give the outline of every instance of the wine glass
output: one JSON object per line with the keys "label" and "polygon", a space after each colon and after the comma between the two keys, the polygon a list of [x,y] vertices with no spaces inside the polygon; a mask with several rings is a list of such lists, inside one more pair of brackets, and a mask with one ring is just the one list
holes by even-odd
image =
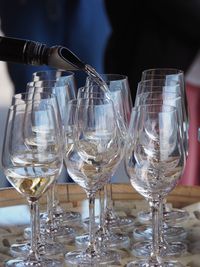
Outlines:
{"label": "wine glass", "polygon": [[12,267],[33,266],[63,266],[63,264],[60,260],[50,259],[40,253],[38,243],[39,237],[37,213],[38,207],[38,200],[50,186],[59,174],[62,166],[62,154],[60,142],[59,124],[56,118],[53,106],[48,103],[44,98],[40,101],[29,101],[25,103],[11,106],[9,110],[6,128],[5,137],[2,155],[2,164],[4,172],[8,180],[16,189],[20,193],[26,198],[30,206],[31,216],[31,225],[32,229],[31,242],[31,247],[28,255],[24,258],[13,259],[6,262],[6,266]]}
{"label": "wine glass", "polygon": [[143,196],[147,199],[150,205],[152,214],[152,237],[151,254],[148,259],[131,262],[128,266],[177,266],[179,263],[162,259],[162,250],[160,238],[160,222],[162,219],[162,199],[168,195],[174,188],[179,180],[185,164],[185,155],[183,149],[183,145],[181,137],[177,111],[175,107],[160,104],[158,105],[150,104],[152,105],[147,105],[139,106],[133,114],[134,118],[131,120],[131,124],[129,130],[125,155],[126,170],[130,178],[131,185]]}
{"label": "wine glass", "polygon": [[38,71],[33,73],[32,78],[33,76],[32,80],[33,82],[42,81],[48,81],[56,80],[56,85],[58,86],[62,86],[68,84],[70,88],[72,88],[70,92],[71,97],[69,98],[75,98],[76,94],[76,83],[74,75],[74,73],[70,71],[58,70],[49,70],[45,71]]}
{"label": "wine glass", "polygon": [[[182,103],[183,130],[184,140],[183,138],[184,150],[187,157],[188,145],[188,127],[187,108],[187,104],[185,99],[184,78],[183,72],[175,69],[151,69],[149,70],[145,70],[142,74],[142,80],[138,84],[137,92],[136,97],[137,99],[137,95],[146,92],[150,92],[160,90],[161,86],[164,92],[168,91],[169,92],[175,93],[181,97]],[[164,200],[163,211],[165,220],[169,223],[171,222],[174,223],[175,222],[179,223],[183,221],[189,217],[189,215],[187,211],[172,208],[174,209],[169,210],[164,203],[166,203],[166,200]],[[138,219],[142,222],[148,222],[151,218],[151,214],[148,212],[140,212],[138,215]]]}
{"label": "wine glass", "polygon": [[[106,212],[104,212],[104,204],[100,208],[102,212],[99,219],[100,223],[96,230],[95,237],[101,243],[100,246],[108,246],[114,248],[127,248],[130,244],[130,239],[128,235],[123,233],[122,223],[125,227],[126,224],[126,228],[133,229],[134,221],[132,218],[126,217],[119,217],[119,224],[117,224],[118,220],[117,221],[117,216],[110,218],[110,215],[107,220]],[[125,139],[126,127],[124,125],[124,114],[125,112],[123,108],[122,101],[122,90],[117,90],[113,92],[110,92],[110,96],[112,99],[116,113],[117,123],[121,133],[121,153],[118,163],[116,167],[119,165],[124,155],[123,155]],[[101,88],[97,85],[89,86],[89,85],[85,87],[79,88],[77,95],[77,99],[91,98],[98,97],[102,98],[107,99],[107,95],[103,92],[102,92]],[[82,236],[78,236],[75,238],[77,246],[81,248],[86,246],[89,240],[88,234],[85,234],[83,240]],[[89,219],[87,217],[84,221],[84,225],[88,228]],[[105,188],[104,193],[105,202],[107,202],[107,191]],[[109,179],[113,176],[116,171],[116,168],[113,168],[112,172]],[[101,198],[101,193],[100,196],[100,204],[104,202]]]}
{"label": "wine glass", "polygon": [[[66,109],[68,101],[76,98],[77,90],[75,76],[73,72],[61,70],[49,70],[47,71],[40,71],[33,73],[33,82],[29,86],[33,85],[36,87],[48,88],[56,95],[59,106],[61,116],[62,124],[65,119],[66,113]],[[73,225],[77,223],[80,224],[81,216],[79,212],[68,211],[64,211],[60,205],[58,200],[55,195],[57,194],[55,185],[52,186],[51,196],[48,198],[54,199],[53,206],[53,211],[54,216],[60,220],[63,224],[67,224]],[[44,213],[44,217],[46,216]],[[65,161],[64,164],[65,166]]]}
{"label": "wine glass", "polygon": [[[69,80],[73,84],[74,76],[71,72],[59,71],[59,74],[62,73],[62,77],[58,77],[58,71],[47,71],[37,73],[42,80],[37,81],[29,83],[27,89],[28,92],[31,93],[40,91],[45,92],[51,92],[56,95],[57,100],[59,109],[61,116],[61,128],[63,128],[63,124],[65,119],[66,114],[66,110],[68,101],[75,98],[76,93],[76,89],[69,85]],[[81,222],[81,216],[79,212],[65,211],[61,207],[56,197],[55,186],[55,182],[51,188],[48,192],[47,197],[47,212],[41,213],[41,220],[45,223],[49,217],[51,222],[56,225],[56,230],[54,229],[55,227],[50,227],[56,236],[61,241],[67,243],[73,240],[75,236],[75,230],[69,226]],[[25,233],[26,237],[29,233],[29,230],[26,229]],[[45,80],[45,78],[53,78],[57,80]],[[36,73],[32,74],[36,75]],[[38,76],[34,77],[38,78]]]}
{"label": "wine glass", "polygon": [[101,247],[100,249],[96,243],[94,230],[94,221],[95,217],[94,210],[95,196],[96,192],[106,184],[114,168],[116,168],[120,158],[121,142],[121,135],[116,122],[115,112],[112,101],[108,99],[91,97],[92,98],[84,98],[76,100],[76,112],[67,113],[73,117],[75,122],[71,123],[73,132],[72,137],[73,141],[68,143],[70,147],[65,156],[68,171],[73,180],[81,186],[86,192],[89,203],[89,242],[87,247],[84,251],[80,250],[70,252],[65,255],[66,262],[71,265],[86,266],[98,266],[100,265],[107,266],[118,259],[118,253],[107,248],[105,250]]}
{"label": "wine glass", "polygon": [[[168,86],[164,89],[168,88],[168,92],[164,91],[162,87],[160,88],[157,87],[156,91],[153,90],[152,92],[144,93],[137,95],[136,102],[137,106],[143,105],[162,104],[170,105],[176,107],[180,130],[181,139],[184,140],[185,136],[183,134],[183,125],[182,106],[182,102],[180,97],[175,93],[170,92],[170,87]],[[187,234],[184,228],[179,226],[172,226],[168,225],[164,219],[164,223],[161,227],[162,239],[162,244],[165,244],[165,255],[179,255],[187,250],[186,245],[180,241],[184,240]],[[138,227],[134,229],[134,235],[136,239],[144,240],[145,239],[152,239],[152,231],[151,226],[147,224],[148,225],[143,225]],[[139,255],[148,254],[151,252],[147,250],[150,249],[149,242],[143,241],[145,242],[138,242],[133,248],[134,254]]]}
{"label": "wine glass", "polygon": [[[100,76],[105,82],[109,89],[110,97],[113,101],[116,112],[118,116],[118,120],[119,126],[122,130],[125,139],[126,135],[127,129],[129,125],[130,116],[132,105],[132,101],[129,84],[127,76],[120,74],[100,74]],[[111,227],[119,230],[119,228],[127,232],[132,230],[135,224],[135,222],[133,218],[127,216],[125,217],[121,216],[119,217],[114,210],[113,203],[111,197],[111,193],[108,191],[111,191],[111,187],[107,186],[105,189],[106,207],[104,212],[104,216],[107,223]],[[91,77],[87,77],[85,86],[88,87],[95,84],[96,81]],[[124,168],[124,161],[123,156],[118,168]],[[80,90],[84,92],[85,90],[84,87],[77,92],[80,93]],[[120,240],[116,241],[116,245],[120,243]],[[86,90],[88,90],[92,89],[91,88]]]}
{"label": "wine glass", "polygon": [[[44,101],[49,104],[53,107],[58,125],[59,130],[58,131],[58,136],[60,140],[60,144],[64,143],[63,142],[62,130],[60,114],[57,101],[56,96],[49,91],[40,91],[34,90],[36,91],[32,91],[25,93],[17,94],[12,97],[12,105],[21,104],[28,104],[28,102],[30,106],[31,101],[40,101],[44,102]],[[37,214],[38,221],[37,226],[43,226],[38,228],[38,231],[41,231],[42,237],[41,235],[40,245],[46,253],[53,255],[57,254],[62,253],[64,252],[63,247],[62,245],[51,238],[51,240],[43,237],[45,233],[45,230],[47,226],[51,225],[52,220],[49,220],[48,223],[46,222],[44,227],[39,220],[41,215]],[[10,250],[11,255],[15,256],[19,256],[26,255],[30,249],[30,242],[26,240],[25,242],[23,241],[19,243],[11,245]],[[30,227],[24,229],[26,239],[30,239],[31,235],[31,231]],[[53,232],[53,226],[54,226],[55,229],[55,223],[51,228]],[[57,176],[55,180],[59,177]],[[47,193],[48,195],[48,190]],[[74,230],[73,233],[74,235]]]}

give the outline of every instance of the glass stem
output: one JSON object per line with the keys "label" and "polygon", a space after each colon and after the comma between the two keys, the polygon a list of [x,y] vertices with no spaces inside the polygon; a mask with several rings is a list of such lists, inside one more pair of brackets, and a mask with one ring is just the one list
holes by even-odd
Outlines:
{"label": "glass stem", "polygon": [[47,210],[48,218],[52,223],[53,217],[53,198],[54,192],[53,183],[49,188],[47,192]]}
{"label": "glass stem", "polygon": [[160,257],[159,259],[160,251],[160,224],[161,226],[160,219],[161,219],[160,212],[162,209],[162,201],[158,200],[153,200],[149,202],[151,208],[152,216],[152,245],[151,260],[156,264],[160,262]]}
{"label": "glass stem", "polygon": [[90,220],[89,227],[89,235],[90,239],[89,240],[90,244],[93,244],[94,242],[94,232],[93,228],[94,230],[95,220],[95,197],[93,193],[89,195],[89,216]]}
{"label": "glass stem", "polygon": [[[103,191],[102,187],[99,191],[99,199],[100,205],[99,216],[100,220],[99,224],[99,228],[103,228],[104,222],[104,211],[105,207],[104,202],[104,196],[102,192]],[[105,189],[105,186],[104,187]]]}
{"label": "glass stem", "polygon": [[38,242],[42,241],[41,240],[40,231],[40,215],[39,202],[36,206],[36,218],[37,222],[36,223],[37,230],[38,236],[37,234]]}
{"label": "glass stem", "polygon": [[53,208],[56,212],[59,212],[59,209],[61,209],[60,204],[58,198],[58,186],[57,181],[56,179],[52,185],[53,187],[52,192]]}
{"label": "glass stem", "polygon": [[89,207],[89,244],[87,249],[86,252],[90,254],[91,257],[94,257],[96,254],[95,237],[95,227],[94,229],[95,221],[95,194],[93,193],[88,193]]}
{"label": "glass stem", "polygon": [[53,206],[53,198],[54,192],[53,183],[48,190],[47,193],[47,211],[48,217],[46,226],[46,230],[48,233],[51,239],[54,240],[55,238],[54,232],[56,227],[56,221],[54,217]]}
{"label": "glass stem", "polygon": [[108,183],[105,188],[106,198],[106,208],[110,211],[114,210],[113,209],[113,206],[111,194],[112,190],[111,187],[111,183]]}
{"label": "glass stem", "polygon": [[39,226],[37,225],[38,221],[38,211],[39,209],[38,200],[34,199],[35,200],[31,199],[32,200],[29,200],[30,209],[31,217],[31,247],[29,256],[31,260],[36,260],[36,262],[39,258],[39,254],[37,250],[38,246],[39,235],[40,233],[38,232]]}
{"label": "glass stem", "polygon": [[164,232],[164,214],[166,201],[165,199],[161,199],[161,202],[159,206],[159,221],[160,227],[159,231],[160,231],[159,241],[160,245],[164,245],[165,241]]}

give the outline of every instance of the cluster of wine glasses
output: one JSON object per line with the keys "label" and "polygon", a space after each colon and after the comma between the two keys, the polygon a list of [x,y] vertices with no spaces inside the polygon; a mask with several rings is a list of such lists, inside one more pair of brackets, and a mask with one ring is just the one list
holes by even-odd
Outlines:
{"label": "cluster of wine glasses", "polygon": [[[182,266],[176,261],[170,261],[167,257],[178,255],[185,252],[187,248],[183,241],[186,236],[184,229],[179,226],[174,227],[173,223],[187,219],[187,213],[181,210],[168,210],[165,198],[177,184],[183,170],[187,153],[187,115],[183,72],[172,69],[157,69],[143,71],[141,81],[138,85],[134,108],[133,106],[127,77],[119,74],[99,74],[88,76],[83,87],[77,89],[73,73],[60,70],[43,71],[34,73],[32,80],[28,83],[25,93],[14,95],[8,115],[2,159],[2,164],[6,176],[9,181],[27,200],[30,206],[31,216],[31,227],[25,228],[23,242],[11,245],[10,250],[13,259],[7,261],[5,266],[16,267],[33,266],[37,267],[56,266],[107,266],[118,264],[121,256],[120,249],[130,249],[133,255],[144,259],[128,263],[127,266]],[[118,216],[113,207],[109,189],[109,184],[119,165],[123,160],[132,185],[139,193],[143,195],[150,205],[150,211],[142,211],[137,215],[141,225],[136,228],[136,221],[132,217]],[[64,166],[73,180],[84,189],[88,200],[89,217],[83,220],[80,213],[63,209],[59,203],[55,185]],[[47,212],[40,212],[39,205],[39,199],[47,191]],[[98,192],[100,200],[100,215],[95,217],[95,199]],[[70,243],[74,243],[77,248],[73,251],[67,251],[66,245]],[[83,229],[82,234],[76,233],[76,224]],[[179,242],[175,240],[178,236]]]}
{"label": "cluster of wine glasses", "polygon": [[[120,75],[102,75],[108,79],[105,83],[101,76],[95,81],[88,77],[84,87],[77,90],[73,72],[57,71],[45,71],[34,73],[32,80],[28,83],[25,93],[14,95],[12,99],[12,104],[9,111],[6,129],[2,161],[2,165],[7,178],[12,185],[25,197],[30,205],[31,215],[31,227],[24,230],[24,241],[17,244],[11,244],[10,251],[13,259],[6,262],[6,266],[64,266],[66,261],[68,265],[95,266],[99,264],[106,266],[119,260],[120,256],[113,248],[117,246],[117,242],[121,242],[121,246],[128,246],[130,241],[128,236],[121,233],[112,233],[113,239],[111,239],[111,227],[108,220],[104,220],[104,215],[100,220],[100,226],[93,227],[95,219],[94,208],[95,195],[111,178],[123,157],[126,134],[132,106],[130,96],[127,77]],[[89,230],[89,234],[77,236],[74,225],[81,225],[81,214],[77,212],[66,211],[59,205],[55,190],[55,184],[64,165],[72,179],[84,189],[89,200],[89,223],[85,222],[85,232]],[[39,199],[47,190],[47,211],[41,213],[39,209]],[[79,249],[73,252],[67,252],[65,244],[75,241]]]}
{"label": "cluster of wine glasses", "polygon": [[125,159],[126,163],[126,169],[133,187],[148,201],[150,208],[150,212],[141,211],[138,215],[138,219],[142,224],[133,230],[133,235],[138,242],[134,242],[131,249],[133,255],[142,259],[128,263],[128,266],[182,266],[176,261],[170,260],[170,257],[179,256],[188,250],[184,241],[186,237],[186,231],[181,226],[174,226],[174,224],[186,219],[188,216],[187,212],[180,210],[167,210],[165,197],[172,191],[177,184],[183,171],[187,154],[187,130],[188,126],[183,72],[175,69],[151,69],[143,71],[141,80],[138,85],[134,108],[132,109],[131,118],[127,140]]}

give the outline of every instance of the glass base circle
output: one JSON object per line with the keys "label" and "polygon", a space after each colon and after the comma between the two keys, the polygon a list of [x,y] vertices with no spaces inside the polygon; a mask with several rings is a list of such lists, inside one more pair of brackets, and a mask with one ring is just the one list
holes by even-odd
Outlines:
{"label": "glass base circle", "polygon": [[[166,227],[164,227],[163,230],[164,237],[166,241],[171,242],[182,241],[186,239],[187,235],[187,231],[182,227],[174,226],[175,227],[168,226]],[[142,225],[135,228],[135,230],[133,232],[133,237],[137,240],[152,240],[152,227],[149,225]]]}
{"label": "glass base circle", "polygon": [[42,259],[39,261],[31,261],[23,259],[10,259],[12,260],[8,260],[5,264],[5,267],[64,267],[64,262],[56,259]]}
{"label": "glass base circle", "polygon": [[173,208],[172,210],[168,211],[164,211],[163,214],[164,221],[169,224],[170,224],[174,225],[175,223],[178,224],[185,222],[189,218],[189,214],[186,210],[176,209]]}
{"label": "glass base circle", "polygon": [[26,242],[28,243],[24,243],[16,244],[11,245],[10,250],[10,254],[14,257],[26,257],[28,254],[30,250],[30,243]]}
{"label": "glass base circle", "polygon": [[131,217],[120,217],[115,220],[112,220],[108,223],[110,228],[115,231],[119,230],[125,232],[129,232],[133,230],[135,226],[135,219]]}
{"label": "glass base circle", "polygon": [[69,212],[64,212],[58,215],[55,214],[55,216],[59,216],[60,219],[61,217],[62,224],[67,225],[65,224],[70,225],[79,224],[80,226],[81,220],[81,214],[79,212],[67,211]]}
{"label": "glass base circle", "polygon": [[[118,232],[126,232],[126,233],[130,232],[134,229],[135,225],[135,219],[131,217],[119,217],[116,219],[110,219],[107,223],[112,230]],[[87,231],[89,227],[89,218],[85,218],[87,219],[84,219],[83,224],[84,229]],[[99,217],[96,216],[95,219],[95,225],[96,229],[98,228],[99,224]]]}
{"label": "glass base circle", "polygon": [[[104,246],[113,249],[117,248],[118,249],[128,248],[130,245],[130,238],[127,236],[120,234],[114,233],[112,233],[107,237],[104,236],[105,240]],[[75,239],[75,243],[77,248],[80,249],[86,249],[89,243],[89,234],[87,233],[80,236],[77,236]]]}
{"label": "glass base circle", "polygon": [[71,227],[65,226],[57,226],[59,227],[54,230],[54,236],[59,242],[68,244],[69,243],[75,240],[75,236],[76,236],[75,230]]}
{"label": "glass base circle", "polygon": [[[73,225],[77,223],[78,225],[81,221],[81,215],[79,212],[67,211],[55,212],[57,211],[54,212],[54,217],[58,220],[60,220],[61,225]],[[44,212],[40,214],[40,216],[41,224],[46,222],[46,221],[48,218],[48,213],[46,212]]]}
{"label": "glass base circle", "polygon": [[[61,226],[57,228],[56,228],[54,232],[54,236],[59,242],[66,243],[66,244],[71,242],[74,241],[76,234],[75,230],[71,227],[65,226]],[[31,229],[32,228],[28,227],[24,229],[24,238],[28,240],[30,240],[31,236]],[[46,234],[48,239],[48,233],[46,233],[45,228],[41,227],[41,237],[45,239],[45,236]]]}
{"label": "glass base circle", "polygon": [[[186,244],[179,242],[172,242],[166,245],[164,244],[161,246],[160,253],[162,257],[175,256],[180,256],[187,252],[187,248]],[[141,241],[143,242],[138,242],[133,244],[131,248],[131,253],[136,257],[149,257],[151,253],[152,249],[152,243],[148,241]]]}
{"label": "glass base circle", "polygon": [[23,234],[25,239],[28,240],[32,239],[31,238],[31,227],[26,227],[24,230],[24,234]]}
{"label": "glass base circle", "polygon": [[95,266],[93,267],[103,266],[107,266],[118,263],[120,259],[120,258],[119,254],[115,251],[111,250],[103,251],[99,252],[101,253],[96,255],[94,253],[92,257],[91,256],[91,255],[84,252],[80,250],[76,250],[78,251],[73,251],[66,254],[65,255],[65,260],[67,264],[67,266],[77,266],[86,267],[91,266],[89,267]]}
{"label": "glass base circle", "polygon": [[48,240],[45,244],[40,246],[40,248],[39,252],[42,254],[50,256],[53,255],[57,255],[66,253],[66,250],[64,246],[63,245],[63,244],[56,242],[48,242]]}
{"label": "glass base circle", "polygon": [[[63,254],[66,252],[63,245],[61,243],[55,242],[47,242],[44,244],[39,244],[38,247],[38,252],[39,252],[41,256],[46,255],[50,256],[54,255],[58,255]],[[28,241],[27,243],[15,244],[11,245],[10,250],[10,254],[14,257],[27,257],[27,256],[30,251],[30,244]]]}
{"label": "glass base circle", "polygon": [[[179,209],[173,209],[169,211],[164,211],[163,214],[164,222],[174,225],[175,224],[181,223],[188,219],[189,218],[189,214],[187,211]],[[142,211],[138,213],[137,218],[140,223],[145,224],[150,224],[151,222],[152,217],[150,212],[148,211]]]}
{"label": "glass base circle", "polygon": [[[89,227],[89,217],[87,217],[83,220],[82,224],[83,222],[83,227],[85,231],[88,231]],[[97,230],[99,226],[100,223],[99,216],[95,216],[95,221],[93,226],[95,230],[96,229]]]}
{"label": "glass base circle", "polygon": [[161,263],[156,264],[155,262],[150,262],[147,260],[137,260],[139,261],[134,261],[127,263],[126,267],[161,267],[159,266],[166,267],[185,267],[182,264],[176,261],[165,261]]}

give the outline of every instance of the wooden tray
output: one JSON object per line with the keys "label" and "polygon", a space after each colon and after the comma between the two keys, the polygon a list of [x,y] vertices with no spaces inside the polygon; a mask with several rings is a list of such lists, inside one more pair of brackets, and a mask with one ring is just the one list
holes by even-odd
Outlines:
{"label": "wooden tray", "polygon": [[[200,194],[200,187],[196,186],[188,187],[190,186],[177,186],[171,193],[168,198],[168,202],[172,203],[173,207],[180,208],[186,208],[190,214],[190,219],[183,225],[189,234],[186,242],[189,246],[189,252],[177,259],[186,266],[196,267],[200,266],[200,215],[198,219],[194,214],[200,213]],[[122,215],[133,214],[135,215],[140,209],[148,208],[148,204],[144,205],[144,198],[135,191],[130,184],[110,184],[112,199],[117,212]],[[57,189],[59,200],[63,207],[67,207],[75,211],[84,212],[83,208],[88,206],[83,204],[86,199],[86,195],[83,189],[76,184],[57,184]],[[23,237],[22,236],[24,227],[15,225],[11,227],[0,225],[0,266],[4,266],[3,261],[10,258],[9,251],[9,245]],[[21,205],[26,206],[27,204],[26,200],[13,188],[4,188],[0,190],[0,210],[5,209],[14,208]],[[129,250],[120,250],[122,257],[120,263],[116,266],[125,266],[128,261],[135,259]],[[46,195],[44,195],[40,201],[43,207],[45,207],[46,201]],[[74,245],[67,245],[67,250],[74,250]],[[128,234],[132,236],[132,232]],[[0,218],[0,224],[2,219]]]}
{"label": "wooden tray", "polygon": [[[200,201],[200,186],[178,186],[168,195],[168,201],[172,203],[174,207],[181,208],[192,204]],[[86,195],[84,190],[77,185],[78,184],[57,184],[57,190],[60,202],[71,202],[75,207],[79,201],[86,199]],[[144,199],[140,194],[136,192],[130,184],[111,184],[111,193],[113,201],[118,200],[142,200]],[[9,206],[15,204],[22,204],[26,203],[26,201],[21,194],[17,192],[14,188],[0,188],[0,206]],[[44,195],[41,200],[41,204],[46,202],[46,196]]]}

